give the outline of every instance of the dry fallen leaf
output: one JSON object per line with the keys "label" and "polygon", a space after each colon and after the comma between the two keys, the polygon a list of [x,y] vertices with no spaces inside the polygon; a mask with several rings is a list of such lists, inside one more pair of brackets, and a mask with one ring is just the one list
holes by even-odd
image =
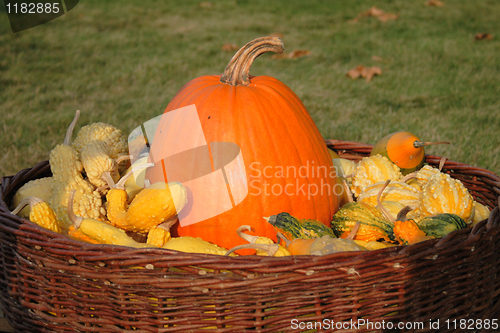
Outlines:
{"label": "dry fallen leaf", "polygon": [[445,4],[441,1],[437,0],[429,0],[425,2],[425,5],[428,6],[443,7],[444,5]]}
{"label": "dry fallen leaf", "polygon": [[235,44],[227,43],[222,46],[222,50],[225,51],[230,52],[239,50],[239,46]]}
{"label": "dry fallen leaf", "polygon": [[488,33],[478,33],[476,34],[474,39],[477,40],[492,40],[493,38],[494,37],[490,34]]}
{"label": "dry fallen leaf", "polygon": [[372,78],[376,75],[381,75],[382,73],[381,69],[378,67],[367,67],[360,65],[355,68],[350,70],[346,75],[348,77],[353,78],[351,79],[356,79],[360,77],[365,78],[367,82],[370,82]]}
{"label": "dry fallen leaf", "polygon": [[292,52],[285,54],[276,54],[271,57],[274,59],[285,59],[283,58],[290,59],[295,59],[310,55],[310,51],[306,50],[293,50]]}
{"label": "dry fallen leaf", "polygon": [[376,17],[382,22],[386,22],[392,20],[397,20],[399,18],[399,14],[387,13],[384,14]]}
{"label": "dry fallen leaf", "polygon": [[390,13],[390,12],[387,13],[382,10],[375,7],[372,7],[367,11],[360,13],[359,13],[357,17],[349,21],[349,22],[354,23],[358,22],[362,17],[375,17],[381,21],[386,22],[390,20],[396,20],[399,18],[399,14]]}

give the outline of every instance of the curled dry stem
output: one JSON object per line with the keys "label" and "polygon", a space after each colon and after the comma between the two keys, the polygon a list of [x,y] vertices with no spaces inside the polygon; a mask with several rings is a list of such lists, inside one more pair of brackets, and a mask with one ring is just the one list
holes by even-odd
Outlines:
{"label": "curled dry stem", "polygon": [[66,132],[65,138],[63,142],[64,145],[71,145],[71,140],[73,132],[80,115],[80,110],[77,110],[73,119]]}
{"label": "curled dry stem", "polygon": [[353,194],[348,185],[346,180],[344,179],[342,179],[343,188],[347,195],[348,202],[352,202],[354,201],[353,196]]}
{"label": "curled dry stem", "polygon": [[43,200],[39,198],[34,196],[30,196],[23,199],[11,213],[11,214],[16,215],[22,210],[25,206],[30,205],[30,209],[31,208],[37,204],[43,202]]}
{"label": "curled dry stem", "polygon": [[279,249],[279,245],[277,244],[262,244],[248,243],[250,244],[245,244],[233,247],[226,252],[225,256],[229,256],[232,253],[239,250],[244,249],[252,249],[261,250],[266,252],[268,256],[274,256]]}
{"label": "curled dry stem", "polygon": [[252,228],[248,225],[242,225],[237,229],[237,233],[239,237],[245,240],[249,243],[253,243],[252,244],[256,242],[258,238],[258,236],[252,235],[247,234],[242,231],[250,231],[251,229]]}
{"label": "curled dry stem", "polygon": [[384,216],[392,223],[396,222],[395,221],[395,220],[392,216],[382,204],[381,200],[381,196],[383,192],[388,185],[391,181],[389,178],[382,187],[380,191],[378,192],[377,197],[377,206]]}
{"label": "curled dry stem", "polygon": [[73,209],[73,205],[74,197],[76,190],[75,191],[74,189],[70,191],[68,200],[68,204],[67,208],[68,216],[74,227],[78,230],[80,226],[84,219],[83,217],[79,217],[75,215]]}

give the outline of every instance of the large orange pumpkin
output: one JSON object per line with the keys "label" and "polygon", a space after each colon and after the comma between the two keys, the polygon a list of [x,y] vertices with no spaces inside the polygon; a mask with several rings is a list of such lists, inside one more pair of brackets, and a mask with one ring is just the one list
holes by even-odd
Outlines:
{"label": "large orange pumpkin", "polygon": [[[163,115],[187,106],[195,105],[207,145],[198,147],[200,151],[206,148],[213,154],[213,143],[232,143],[241,150],[231,153],[242,157],[238,161],[244,164],[245,176],[241,182],[247,186],[248,193],[237,200],[234,191],[230,197],[232,205],[227,211],[207,219],[185,226],[178,222],[172,229],[173,235],[199,237],[227,248],[245,243],[236,233],[237,228],[243,224],[250,225],[256,234],[276,239],[274,228],[263,218],[285,212],[300,218],[316,219],[329,226],[333,214],[338,210],[338,198],[334,193],[335,177],[332,162],[322,137],[303,104],[291,89],[276,79],[266,76],[249,77],[249,70],[252,63],[259,55],[269,51],[282,53],[284,48],[281,39],[274,37],[263,37],[254,40],[240,49],[231,60],[223,75],[203,76],[195,79],[186,84],[169,103]],[[184,143],[185,125],[182,131],[176,130],[177,126],[166,128],[160,123],[151,146],[151,155],[164,156],[169,148],[161,143],[173,141],[180,145]],[[219,188],[215,190],[205,184],[206,188],[198,189],[206,194],[201,205],[207,208],[220,205]],[[169,173],[164,170],[164,163],[156,163],[155,167],[147,170],[146,176],[151,182],[162,181],[165,176],[171,181]],[[202,158],[190,156],[184,159],[186,170],[205,163]],[[210,161],[213,170],[222,167],[216,166],[212,156]],[[234,176],[223,175],[227,183]],[[199,176],[208,173],[197,170]],[[176,124],[180,125],[185,120],[179,120]],[[190,210],[185,208],[182,212]]]}

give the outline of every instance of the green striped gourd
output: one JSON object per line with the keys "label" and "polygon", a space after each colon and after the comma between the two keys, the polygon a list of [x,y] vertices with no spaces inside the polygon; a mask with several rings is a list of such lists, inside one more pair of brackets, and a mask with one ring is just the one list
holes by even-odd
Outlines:
{"label": "green striped gourd", "polygon": [[394,241],[393,224],[383,216],[376,206],[370,204],[365,202],[351,202],[344,205],[334,216],[332,222],[332,228],[337,236],[345,239],[357,222],[359,222],[360,226],[354,238],[356,240],[369,241],[381,239],[384,239],[388,241]]}
{"label": "green striped gourd", "polygon": [[303,239],[308,239],[319,238],[323,236],[327,236],[336,237],[331,228],[316,220],[304,219],[298,219],[285,212],[275,215],[271,216],[266,220],[274,227],[276,231],[282,234],[290,240],[293,240],[298,238]]}

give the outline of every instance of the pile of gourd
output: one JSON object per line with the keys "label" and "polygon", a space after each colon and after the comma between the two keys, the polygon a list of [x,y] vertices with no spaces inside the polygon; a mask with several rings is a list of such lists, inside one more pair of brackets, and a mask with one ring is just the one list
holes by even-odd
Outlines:
{"label": "pile of gourd", "polygon": [[[161,247],[180,251],[225,254],[227,250],[197,238],[189,237],[171,238],[170,227],[177,222],[177,214],[187,203],[187,193],[183,185],[177,182],[168,183],[160,182],[144,187],[138,186],[131,175],[149,164],[134,168],[127,167],[129,146],[120,129],[105,123],[95,123],[82,127],[71,144],[71,137],[80,113],[78,110],[74,119],[68,129],[63,143],[56,146],[50,153],[49,160],[52,176],[30,181],[22,186],[13,197],[12,213],[26,218],[42,227],[78,240],[96,244],[111,244],[138,248],[151,247]],[[136,241],[133,236],[141,236],[146,239],[145,243]]]}
{"label": "pile of gourd", "polygon": [[[396,132],[383,138],[373,148],[370,156],[362,158],[358,163],[338,157],[334,160],[344,185],[343,204],[333,218],[332,227],[338,237],[344,237],[351,232],[356,222],[361,224],[353,239],[373,245],[376,240],[379,247],[394,244],[409,245],[435,237],[442,237],[453,231],[471,226],[488,217],[490,213],[489,208],[475,200],[461,181],[441,171],[445,158],[438,168],[424,164],[423,144],[413,134],[406,132]],[[398,161],[392,161],[389,140],[394,140],[403,135],[409,138],[410,148],[398,146]],[[406,166],[412,158],[417,159],[410,168],[399,168],[398,164]],[[400,151],[407,151],[407,156],[402,155]]]}
{"label": "pile of gourd", "polygon": [[[321,255],[338,252],[374,250],[390,246],[412,244],[434,237],[442,237],[450,232],[470,226],[489,216],[489,209],[473,199],[465,186],[458,180],[430,165],[418,166],[412,169],[403,169],[387,157],[387,150],[373,150],[371,156],[362,158],[358,163],[342,158],[331,151],[338,180],[344,191],[340,195],[341,207],[333,217],[331,228],[315,220],[298,219],[285,212],[264,218],[277,232],[278,244],[269,238],[244,233],[252,228],[245,224],[235,231],[247,244],[228,249],[195,237],[172,237],[169,230],[178,220],[177,215],[187,203],[187,192],[183,185],[177,182],[166,183],[160,182],[146,186],[136,183],[140,178],[130,176],[152,165],[143,157],[130,166],[129,147],[121,131],[110,124],[96,123],[82,127],[71,144],[71,137],[79,115],[77,111],[63,142],[51,151],[49,159],[52,176],[28,182],[17,191],[13,199],[13,214],[28,218],[42,227],[78,240],[96,244],[111,244],[138,248],[159,247],[186,252],[235,255],[235,251],[251,248],[259,255],[274,256],[297,255]],[[136,241],[133,236],[141,236],[146,242]]]}

